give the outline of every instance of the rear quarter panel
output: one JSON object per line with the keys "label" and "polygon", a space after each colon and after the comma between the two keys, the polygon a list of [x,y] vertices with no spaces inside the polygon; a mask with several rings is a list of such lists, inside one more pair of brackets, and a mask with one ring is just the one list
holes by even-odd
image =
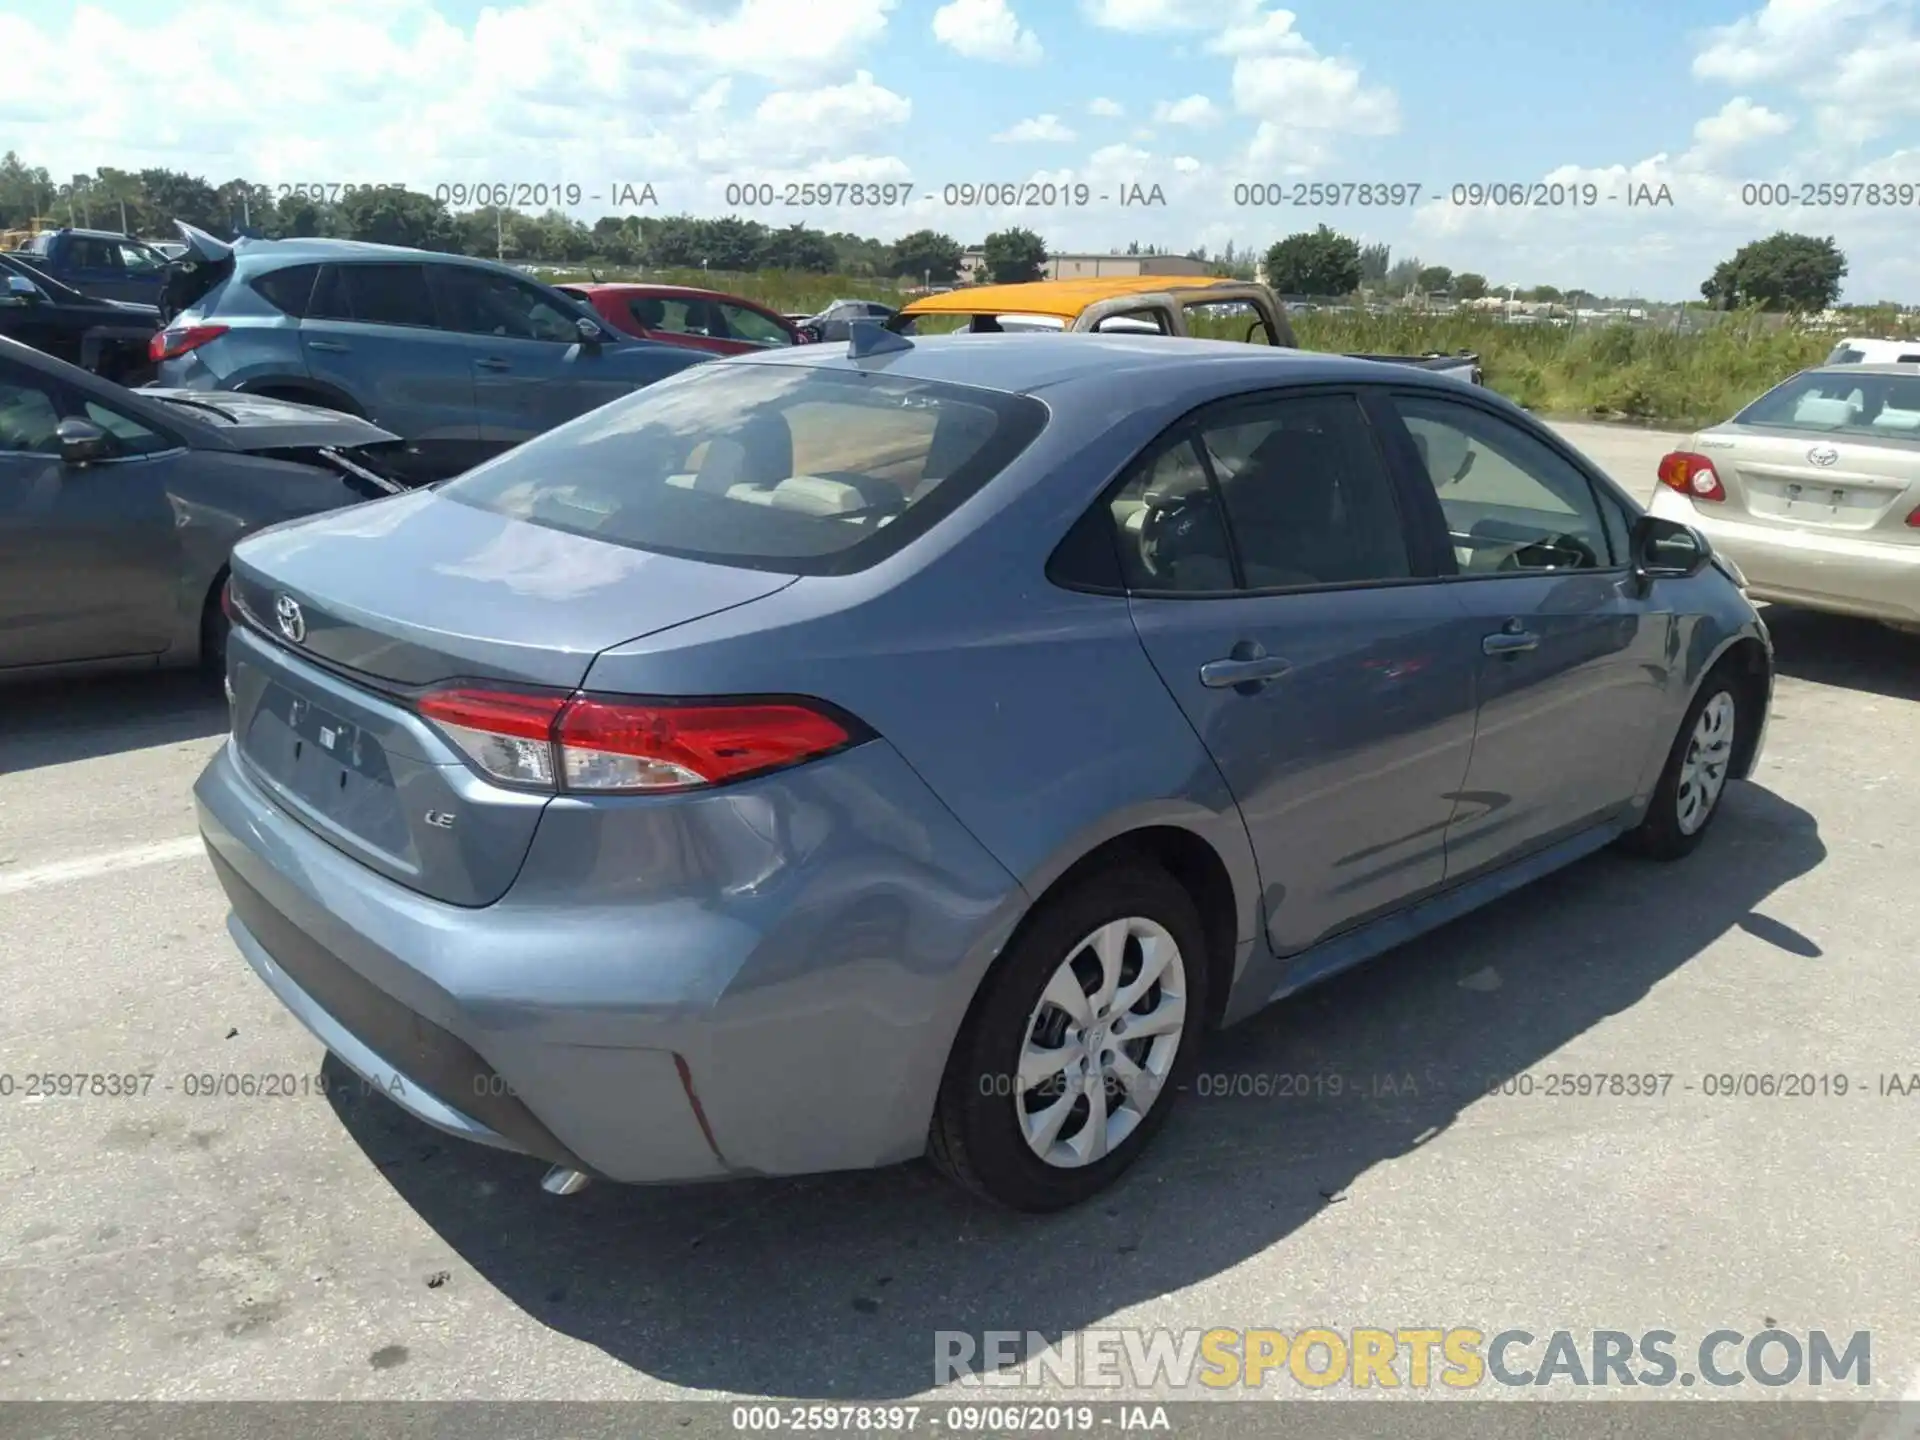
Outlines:
{"label": "rear quarter panel", "polygon": [[170,322],[175,328],[200,323],[228,325],[227,333],[177,359],[161,362],[158,383],[164,386],[234,390],[290,379],[304,379],[309,376],[301,345],[299,320],[275,309],[244,283],[249,272],[231,274]]}

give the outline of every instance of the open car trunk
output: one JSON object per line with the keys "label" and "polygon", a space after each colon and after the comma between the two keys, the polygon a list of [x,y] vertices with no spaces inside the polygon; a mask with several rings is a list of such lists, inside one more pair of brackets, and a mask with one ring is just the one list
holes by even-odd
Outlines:
{"label": "open car trunk", "polygon": [[176,220],[175,225],[187,248],[171,265],[160,298],[161,324],[170,325],[175,316],[189,309],[232,274],[235,254],[233,246],[185,222]]}

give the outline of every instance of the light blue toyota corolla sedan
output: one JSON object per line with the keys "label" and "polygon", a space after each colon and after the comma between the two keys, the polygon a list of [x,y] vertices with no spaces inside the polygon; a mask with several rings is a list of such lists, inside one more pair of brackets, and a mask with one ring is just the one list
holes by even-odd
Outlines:
{"label": "light blue toyota corolla sedan", "polygon": [[442,486],[276,527],[237,548],[230,575],[232,738],[197,782],[198,815],[239,950],[264,982],[340,1060],[431,1126],[550,1161],[549,1189],[867,1168],[926,1155],[977,1192],[1026,1211],[1067,1207],[1114,1181],[1164,1122],[1206,1033],[1615,841],[1663,860],[1688,854],[1760,751],[1772,689],[1772,646],[1733,569],[1683,524],[1653,517],[1547,429],[1488,392],[1407,367],[1226,343],[1126,336],[957,336],[908,341],[862,326],[852,342],[702,365],[576,420]]}

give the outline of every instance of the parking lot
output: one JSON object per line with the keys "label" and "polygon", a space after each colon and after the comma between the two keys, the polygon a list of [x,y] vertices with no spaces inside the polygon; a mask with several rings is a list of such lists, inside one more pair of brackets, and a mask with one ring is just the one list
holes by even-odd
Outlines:
{"label": "parking lot", "polygon": [[[143,678],[0,692],[0,1072],[152,1074],[144,1095],[0,1100],[0,1397],[86,1399],[908,1397],[931,1390],[935,1331],[1034,1330],[1052,1338],[1087,1327],[1411,1326],[1552,1329],[1872,1331],[1872,1395],[1898,1395],[1920,1369],[1920,988],[1912,983],[1920,915],[1920,643],[1867,624],[1773,611],[1780,677],[1765,758],[1694,858],[1666,867],[1604,853],[1219,1037],[1172,1125],[1115,1191],[1081,1210],[1038,1220],[983,1209],[918,1165],[868,1174],[651,1191],[600,1184],[566,1200],[539,1191],[542,1165],[446,1140],[329,1068],[316,1044],[255,979],[225,936],[223,901],[194,836],[189,786],[225,734],[225,706],[189,679]],[[1487,1093],[1489,1081],[1551,1074],[1670,1074],[1666,1094],[1648,1097]],[[1568,433],[1643,496],[1670,436],[1570,425]],[[294,1075],[291,1096],[223,1095],[219,1076]],[[1744,1093],[1747,1075],[1820,1077],[1811,1095]]]}

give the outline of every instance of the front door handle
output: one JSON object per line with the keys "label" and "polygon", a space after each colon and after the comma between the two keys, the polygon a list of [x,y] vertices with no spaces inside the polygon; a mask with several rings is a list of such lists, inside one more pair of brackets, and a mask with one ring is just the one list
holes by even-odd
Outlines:
{"label": "front door handle", "polygon": [[351,347],[345,343],[334,341],[312,339],[307,342],[309,348],[316,351],[340,353],[346,353],[350,352]]}
{"label": "front door handle", "polygon": [[1268,682],[1285,674],[1293,667],[1285,658],[1267,655],[1257,642],[1243,642],[1235,646],[1231,656],[1205,663],[1199,668],[1202,685],[1211,689],[1235,688],[1244,694],[1255,693]]}
{"label": "front door handle", "polygon": [[491,357],[475,360],[475,365],[480,369],[492,371],[505,371],[510,369],[510,362],[504,358]]}
{"label": "front door handle", "polygon": [[1509,656],[1536,650],[1539,643],[1539,636],[1522,630],[1508,629],[1484,637],[1482,643],[1483,653],[1489,656]]}

